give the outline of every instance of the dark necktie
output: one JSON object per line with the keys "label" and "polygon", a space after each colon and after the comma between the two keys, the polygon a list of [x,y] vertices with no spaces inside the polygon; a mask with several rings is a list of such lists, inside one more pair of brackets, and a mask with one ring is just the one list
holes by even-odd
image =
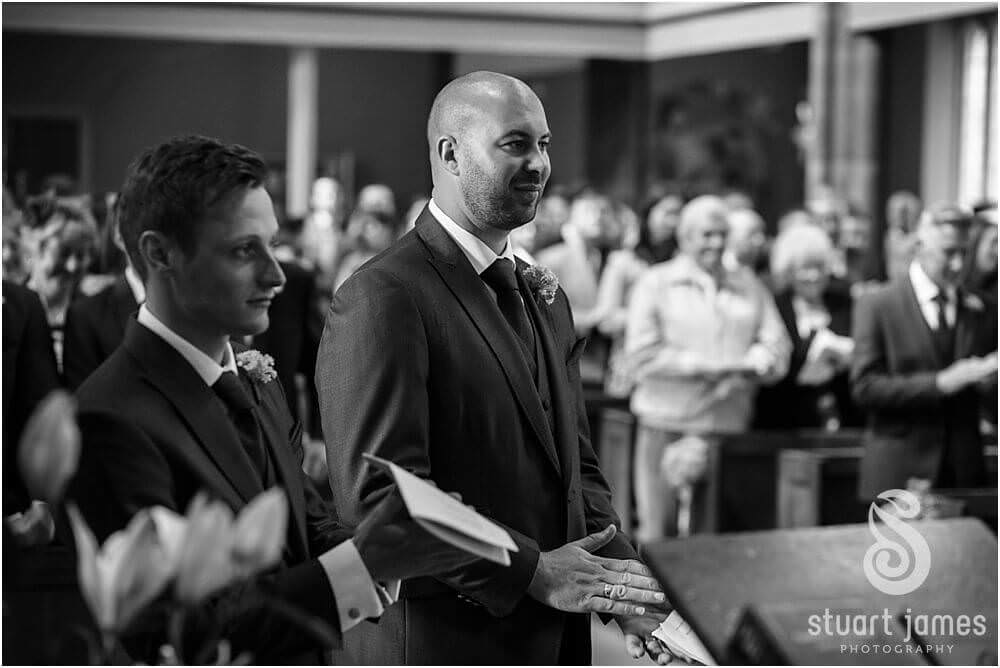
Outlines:
{"label": "dark necktie", "polygon": [[254,411],[254,405],[237,374],[231,371],[225,371],[211,387],[225,404],[243,447],[250,459],[264,486],[268,485],[269,477],[269,462],[263,442],[261,430]]}
{"label": "dark necktie", "polygon": [[519,290],[516,278],[514,263],[507,259],[499,258],[482,273],[481,277],[496,293],[498,307],[512,329],[524,345],[529,360],[533,360],[534,352],[534,335]]}
{"label": "dark necktie", "polygon": [[938,312],[938,325],[934,332],[934,337],[943,361],[947,364],[954,360],[954,329],[949,325],[947,317],[947,311],[949,300],[947,294],[940,290],[934,299]]}
{"label": "dark necktie", "polygon": [[949,329],[949,326],[947,316],[947,309],[949,301],[947,295],[944,291],[940,291],[934,296],[933,300],[937,307],[938,317],[938,324],[937,329],[940,331]]}

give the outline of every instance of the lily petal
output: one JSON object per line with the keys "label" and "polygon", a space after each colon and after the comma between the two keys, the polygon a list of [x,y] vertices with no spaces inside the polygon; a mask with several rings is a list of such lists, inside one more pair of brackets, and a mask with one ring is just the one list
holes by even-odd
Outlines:
{"label": "lily petal", "polygon": [[242,575],[249,576],[272,567],[280,561],[286,538],[288,518],[288,500],[282,489],[274,487],[258,496],[239,513],[234,526],[233,537],[233,559],[240,568]]}
{"label": "lily petal", "polygon": [[80,453],[80,436],[75,417],[76,404],[73,396],[62,390],[55,390],[45,397],[35,410],[25,426],[18,448],[19,465],[24,481],[32,497],[54,504],[60,500],[67,484],[76,471]]}

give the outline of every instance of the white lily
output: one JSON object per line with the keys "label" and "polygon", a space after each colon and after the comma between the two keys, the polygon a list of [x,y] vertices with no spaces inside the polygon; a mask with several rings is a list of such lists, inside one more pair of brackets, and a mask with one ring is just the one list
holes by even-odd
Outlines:
{"label": "white lily", "polygon": [[145,509],[136,514],[125,529],[112,534],[99,549],[94,535],[74,504],[68,504],[68,512],[78,551],[78,576],[83,596],[100,629],[104,632],[119,632],[127,627],[137,614],[163,590],[174,574],[176,563],[172,561],[160,538],[151,512]]}
{"label": "white lily", "polygon": [[40,499],[54,505],[61,499],[66,486],[76,471],[80,454],[80,435],[75,418],[75,399],[64,390],[54,390],[41,401],[25,425],[18,448],[19,463],[24,482],[33,499]]}

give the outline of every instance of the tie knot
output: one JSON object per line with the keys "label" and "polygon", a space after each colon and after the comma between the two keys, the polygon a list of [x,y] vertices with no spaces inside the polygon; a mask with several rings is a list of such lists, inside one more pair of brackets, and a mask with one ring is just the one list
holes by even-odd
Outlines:
{"label": "tie knot", "polygon": [[225,371],[212,386],[212,388],[230,410],[236,412],[246,410],[252,408],[253,404],[237,374],[231,371]]}
{"label": "tie knot", "polygon": [[499,258],[490,265],[481,275],[482,279],[496,292],[514,291],[518,290],[514,263],[504,258]]}

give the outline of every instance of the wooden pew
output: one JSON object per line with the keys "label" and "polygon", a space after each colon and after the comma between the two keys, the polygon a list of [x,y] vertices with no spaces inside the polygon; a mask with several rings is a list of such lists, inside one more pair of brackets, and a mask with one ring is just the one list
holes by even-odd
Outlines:
{"label": "wooden pew", "polygon": [[[842,449],[789,449],[780,453],[778,480],[778,528],[810,527],[866,521],[868,504],[859,500],[857,494],[858,471],[863,452],[863,447]],[[996,529],[996,489],[978,490],[932,490],[936,493],[957,498],[966,502],[968,516],[979,517]],[[997,464],[997,446],[987,446],[986,451],[988,472],[996,480]]]}
{"label": "wooden pew", "polygon": [[[706,479],[696,490],[692,513],[695,532],[706,533],[771,529],[777,527],[777,454],[787,448],[807,449],[857,447],[861,434],[856,431],[845,431],[833,433],[818,431],[776,432],[755,432],[711,438]],[[613,492],[613,504],[626,531],[632,531],[634,519],[634,505],[632,472],[637,421],[621,400],[604,402],[588,401],[588,412],[592,421],[600,424],[595,433],[595,445],[602,470]]]}
{"label": "wooden pew", "polygon": [[812,450],[818,448],[834,450],[857,447],[861,436],[860,432],[846,430],[833,433],[818,431],[756,432],[721,436],[710,441],[708,468],[703,485],[696,492],[693,525],[697,533],[715,533],[772,529],[777,527],[778,501],[777,497],[778,457],[786,449]]}
{"label": "wooden pew", "polygon": [[633,528],[633,490],[632,471],[634,455],[636,424],[635,417],[629,412],[620,408],[603,408],[599,414],[600,428],[598,433],[600,440],[597,450],[601,469],[612,491],[612,504],[621,520],[623,529],[630,534]]}

